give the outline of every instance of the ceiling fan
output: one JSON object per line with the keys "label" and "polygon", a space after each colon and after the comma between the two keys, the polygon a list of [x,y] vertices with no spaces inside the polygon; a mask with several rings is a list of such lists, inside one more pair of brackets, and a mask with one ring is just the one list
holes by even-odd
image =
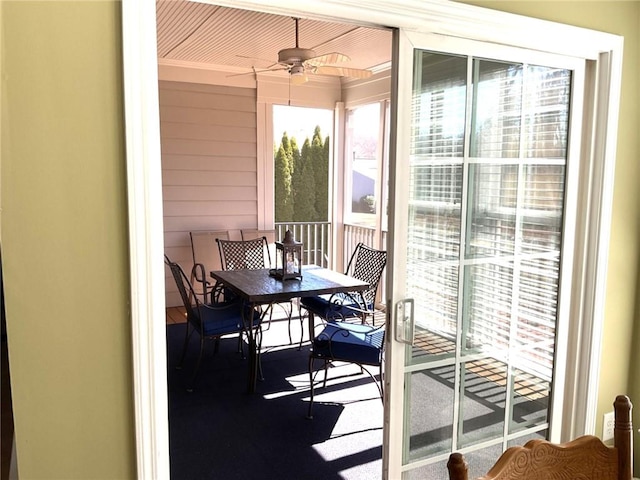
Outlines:
{"label": "ceiling fan", "polygon": [[368,78],[373,74],[370,70],[336,66],[331,64],[346,62],[350,60],[349,56],[336,52],[320,55],[311,49],[299,47],[299,18],[293,18],[295,22],[295,47],[282,49],[278,53],[278,61],[269,68],[261,71],[268,71],[287,70],[290,75],[291,83],[296,85],[304,83],[308,81],[308,74],[314,74],[336,76],[345,76],[355,78]]}

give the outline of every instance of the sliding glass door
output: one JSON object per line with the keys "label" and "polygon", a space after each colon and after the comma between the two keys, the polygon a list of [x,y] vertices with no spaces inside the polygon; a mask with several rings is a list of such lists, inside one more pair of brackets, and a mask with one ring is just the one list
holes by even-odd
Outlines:
{"label": "sliding glass door", "polygon": [[477,44],[453,42],[449,51],[439,43],[418,36],[401,41],[400,65],[394,191],[395,206],[394,263],[393,267],[396,333],[391,346],[389,421],[403,428],[391,429],[390,462],[400,463],[404,478],[446,478],[446,461],[451,451],[464,451],[472,466],[471,477],[482,475],[506,447],[549,436],[553,398],[561,399],[563,386],[553,381],[565,368],[557,333],[562,286],[561,264],[572,261],[570,248],[563,243],[563,232],[573,227],[566,223],[567,169],[570,147],[570,116],[575,72],[580,62]]}

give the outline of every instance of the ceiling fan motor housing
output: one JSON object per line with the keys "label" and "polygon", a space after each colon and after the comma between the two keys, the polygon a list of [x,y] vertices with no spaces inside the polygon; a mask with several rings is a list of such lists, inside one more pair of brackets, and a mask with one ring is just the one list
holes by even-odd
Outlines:
{"label": "ceiling fan motor housing", "polygon": [[302,63],[308,60],[317,56],[316,52],[312,49],[300,48],[291,48],[280,50],[278,53],[278,62],[286,64],[293,64]]}

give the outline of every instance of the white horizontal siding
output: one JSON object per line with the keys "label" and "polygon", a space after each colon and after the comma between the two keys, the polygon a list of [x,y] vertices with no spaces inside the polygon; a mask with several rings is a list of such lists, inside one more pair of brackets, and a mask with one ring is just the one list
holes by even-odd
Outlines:
{"label": "white horizontal siding", "polygon": [[[161,80],[159,86],[165,252],[189,274],[192,266],[192,259],[189,232],[201,230],[239,230],[245,228],[254,228],[257,224],[257,170],[256,93],[254,89],[169,81]],[[166,300],[168,307],[181,304],[173,278],[167,268],[166,273]]]}

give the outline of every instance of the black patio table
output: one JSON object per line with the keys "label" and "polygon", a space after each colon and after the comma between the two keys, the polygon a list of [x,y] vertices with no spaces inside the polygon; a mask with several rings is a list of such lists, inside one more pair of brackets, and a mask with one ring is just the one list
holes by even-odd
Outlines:
{"label": "black patio table", "polygon": [[[258,305],[262,305],[289,301],[295,298],[344,292],[362,291],[368,288],[368,283],[329,269],[312,265],[307,265],[302,267],[302,279],[281,280],[269,275],[270,269],[213,271],[210,272],[211,277],[233,291],[250,305],[252,310]],[[249,319],[245,319],[245,327],[248,333],[249,351],[249,365],[248,388],[249,394],[255,392],[258,366],[258,355],[255,334],[253,326],[253,315],[249,315]],[[309,321],[309,333],[313,336],[313,328],[311,315]]]}

